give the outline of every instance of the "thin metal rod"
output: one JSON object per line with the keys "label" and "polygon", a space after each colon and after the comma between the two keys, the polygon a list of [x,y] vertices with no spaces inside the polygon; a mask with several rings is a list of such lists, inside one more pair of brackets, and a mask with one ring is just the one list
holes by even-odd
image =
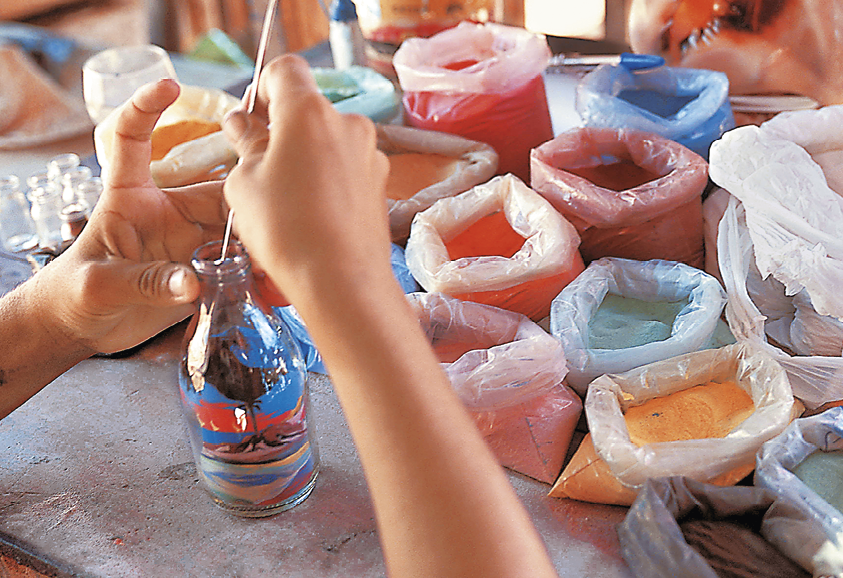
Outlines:
{"label": "thin metal rod", "polygon": [[[247,112],[251,114],[254,110],[257,96],[257,89],[260,76],[265,60],[265,56],[269,38],[271,34],[272,26],[277,7],[278,0],[270,0],[265,14],[258,51],[256,58],[256,63],[250,90]],[[221,262],[226,258],[233,222],[234,210],[229,210],[220,258]]]}

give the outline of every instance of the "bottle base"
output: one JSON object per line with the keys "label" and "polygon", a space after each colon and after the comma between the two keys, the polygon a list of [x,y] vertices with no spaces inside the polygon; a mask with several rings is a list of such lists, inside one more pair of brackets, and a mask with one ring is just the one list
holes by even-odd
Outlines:
{"label": "bottle base", "polygon": [[286,511],[302,503],[312,492],[315,486],[318,475],[318,472],[314,472],[313,476],[307,484],[299,492],[282,502],[267,506],[259,506],[229,503],[221,500],[215,496],[211,495],[213,501],[217,507],[233,515],[250,518],[258,518],[269,517]]}

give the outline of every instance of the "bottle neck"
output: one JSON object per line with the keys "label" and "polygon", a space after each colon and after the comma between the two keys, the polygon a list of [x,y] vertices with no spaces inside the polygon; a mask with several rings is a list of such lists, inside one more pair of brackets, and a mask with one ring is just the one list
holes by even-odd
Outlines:
{"label": "bottle neck", "polygon": [[233,300],[251,299],[252,295],[253,281],[250,258],[243,245],[236,241],[232,241],[227,248],[225,258],[222,258],[222,241],[214,241],[199,247],[195,252],[191,262],[202,287],[199,300],[205,302],[222,298]]}

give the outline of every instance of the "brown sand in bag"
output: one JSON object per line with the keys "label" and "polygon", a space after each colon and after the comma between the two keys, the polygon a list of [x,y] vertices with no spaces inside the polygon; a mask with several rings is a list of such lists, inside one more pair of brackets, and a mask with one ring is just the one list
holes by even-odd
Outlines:
{"label": "brown sand in bag", "polygon": [[674,393],[670,395],[650,400],[638,406],[630,407],[624,415],[631,441],[639,446],[654,443],[672,441],[724,437],[750,415],[754,410],[754,405],[750,396],[732,381],[721,383],[711,382]]}
{"label": "brown sand in bag", "polygon": [[400,153],[388,155],[390,166],[386,187],[386,194],[388,198],[395,200],[408,200],[420,191],[436,183],[443,181],[452,175],[456,169],[460,159],[434,153]]}
{"label": "brown sand in bag", "polygon": [[566,171],[586,179],[595,185],[618,192],[634,188],[664,176],[627,160],[620,160],[616,162],[589,167],[567,168]]}
{"label": "brown sand in bag", "polygon": [[723,578],[810,578],[810,574],[788,558],[749,526],[739,521],[694,519],[682,522],[680,528],[688,545],[703,557],[718,577]]}
{"label": "brown sand in bag", "polygon": [[451,260],[455,260],[464,257],[493,256],[511,257],[523,246],[525,239],[512,229],[503,211],[497,211],[478,220],[451,240],[445,243]]}

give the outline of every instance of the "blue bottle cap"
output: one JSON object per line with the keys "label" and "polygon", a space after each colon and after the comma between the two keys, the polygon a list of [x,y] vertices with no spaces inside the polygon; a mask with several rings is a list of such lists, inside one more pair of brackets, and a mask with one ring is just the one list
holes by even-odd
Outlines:
{"label": "blue bottle cap", "polygon": [[332,21],[344,22],[348,22],[357,20],[356,8],[352,0],[335,0],[331,6],[330,17]]}

